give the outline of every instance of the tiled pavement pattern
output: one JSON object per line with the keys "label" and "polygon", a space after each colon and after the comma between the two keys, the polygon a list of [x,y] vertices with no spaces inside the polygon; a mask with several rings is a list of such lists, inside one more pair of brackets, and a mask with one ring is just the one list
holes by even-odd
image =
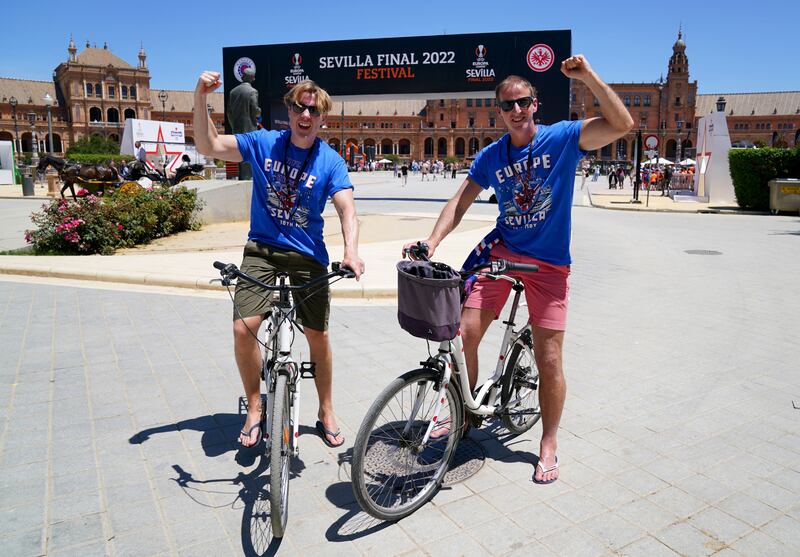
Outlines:
{"label": "tiled pavement pattern", "polygon": [[[240,388],[231,353],[228,300],[0,281],[0,552],[4,555],[265,555],[532,555],[797,555],[800,547],[800,409],[800,376],[797,371],[800,257],[800,221],[795,218],[694,215],[650,215],[583,209],[576,212],[570,322],[565,351],[569,393],[560,435],[561,479],[548,487],[531,483],[541,426],[516,439],[491,426],[473,434],[489,455],[477,475],[438,494],[433,503],[398,524],[383,525],[358,512],[350,491],[348,452],[328,450],[311,432],[316,403],[312,384],[303,384],[301,456],[291,481],[289,530],[281,545],[271,544],[265,525],[268,470],[256,452],[237,449],[232,442],[242,422],[235,412]],[[371,399],[389,380],[424,357],[424,343],[402,334],[395,322],[395,306],[334,306],[331,333],[335,345],[336,405],[348,447]],[[717,250],[722,255],[688,255],[687,249]]]}

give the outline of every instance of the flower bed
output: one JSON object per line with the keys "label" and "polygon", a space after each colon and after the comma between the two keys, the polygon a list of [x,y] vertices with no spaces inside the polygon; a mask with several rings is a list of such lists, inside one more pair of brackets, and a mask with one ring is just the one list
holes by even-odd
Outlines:
{"label": "flower bed", "polygon": [[93,254],[112,254],[116,249],[147,243],[154,239],[182,231],[199,228],[197,215],[201,208],[196,192],[183,187],[165,187],[143,188],[136,186],[125,186],[119,190],[104,195],[93,195],[85,190],[80,190],[76,201],[61,199],[43,205],[42,212],[35,212],[30,216],[36,228],[25,232],[25,240],[33,245],[35,253],[72,255]]}

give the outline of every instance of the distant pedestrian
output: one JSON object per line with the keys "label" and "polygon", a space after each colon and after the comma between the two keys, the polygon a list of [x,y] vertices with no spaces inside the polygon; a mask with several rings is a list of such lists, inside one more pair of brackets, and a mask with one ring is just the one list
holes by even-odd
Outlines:
{"label": "distant pedestrian", "polygon": [[593,169],[593,174],[592,181],[594,182],[598,181],[599,176],[600,172],[599,165],[595,165]]}
{"label": "distant pedestrian", "polygon": [[406,163],[403,163],[400,169],[401,174],[402,178],[402,186],[405,187],[407,183],[408,173],[408,167]]}

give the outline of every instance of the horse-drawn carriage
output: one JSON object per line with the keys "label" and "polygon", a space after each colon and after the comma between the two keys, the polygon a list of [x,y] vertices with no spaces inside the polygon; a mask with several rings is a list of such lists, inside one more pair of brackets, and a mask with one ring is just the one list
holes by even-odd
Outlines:
{"label": "horse-drawn carriage", "polygon": [[119,169],[112,162],[107,165],[83,165],[50,155],[46,155],[41,158],[37,168],[37,175],[42,176],[48,167],[52,166],[58,173],[59,177],[63,184],[60,194],[63,199],[65,191],[69,189],[73,198],[76,199],[75,184],[93,193],[104,192],[108,189],[116,189],[126,184],[131,184],[140,188],[146,180],[164,185],[176,185],[186,181],[203,179],[202,172],[203,166],[199,164],[191,164],[188,156],[184,155],[183,164],[177,168],[174,176],[168,177],[165,172],[160,171],[154,167],[147,166],[139,161],[133,161]]}

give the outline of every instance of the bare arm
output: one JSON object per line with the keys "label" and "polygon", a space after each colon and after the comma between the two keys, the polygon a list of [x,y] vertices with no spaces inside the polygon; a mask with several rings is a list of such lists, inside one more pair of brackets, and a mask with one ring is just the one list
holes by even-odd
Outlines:
{"label": "bare arm", "polygon": [[[457,227],[466,212],[482,189],[478,184],[468,177],[459,189],[443,208],[439,216],[432,232],[424,242],[428,245],[428,257],[432,257],[437,247],[448,234]],[[406,256],[406,250],[417,242],[412,242],[404,246],[403,251],[403,256]]]}
{"label": "bare arm", "polygon": [[207,112],[207,94],[216,90],[221,84],[219,72],[204,71],[198,80],[194,96],[194,112],[193,121],[196,147],[198,152],[204,155],[232,162],[242,162],[242,157],[234,135],[219,135]]}
{"label": "bare arm", "polygon": [[364,262],[358,255],[358,243],[359,229],[353,194],[353,189],[347,189],[338,191],[332,198],[333,204],[339,216],[344,242],[344,252],[342,265],[352,270],[355,274],[358,281],[365,270]]}
{"label": "bare arm", "polygon": [[622,137],[633,127],[634,123],[630,114],[614,91],[595,73],[584,56],[580,54],[569,58],[562,63],[561,70],[567,77],[583,81],[598,100],[603,117],[589,118],[583,122],[580,136],[579,147],[584,150],[594,150],[602,147]]}

